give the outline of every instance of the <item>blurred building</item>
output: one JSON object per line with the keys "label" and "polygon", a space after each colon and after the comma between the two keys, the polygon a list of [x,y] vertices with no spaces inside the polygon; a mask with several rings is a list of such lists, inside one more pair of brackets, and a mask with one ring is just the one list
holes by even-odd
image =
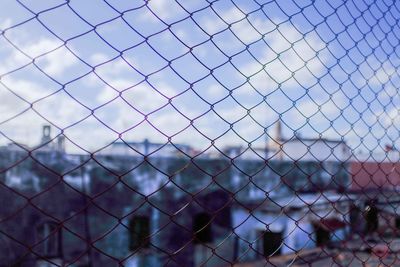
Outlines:
{"label": "blurred building", "polygon": [[354,190],[382,189],[400,189],[400,163],[394,162],[388,160],[380,162],[372,161],[372,160],[361,162],[353,160],[351,163],[351,167],[350,170],[352,178],[352,184],[351,188]]}
{"label": "blurred building", "polygon": [[32,149],[36,151],[41,151],[65,153],[66,149],[65,141],[66,139],[64,135],[60,134],[56,137],[52,137],[52,129],[50,125],[43,125],[42,128],[42,132],[41,139],[38,145]]}
{"label": "blurred building", "polygon": [[345,142],[341,140],[337,140],[321,138],[304,138],[297,136],[295,136],[289,139],[282,140],[279,150],[277,151],[272,150],[271,153],[274,154],[273,158],[277,157],[285,160],[298,161],[316,161],[320,162],[327,161],[338,161],[342,162],[349,161],[352,155],[351,150]]}
{"label": "blurred building", "polygon": [[[26,199],[15,197],[10,189],[17,190],[23,195],[39,195],[34,203],[43,210],[27,209],[16,217],[4,222],[4,229],[11,233],[18,222],[23,230],[14,233],[16,239],[24,239],[31,244],[41,244],[34,247],[38,255],[31,255],[25,260],[46,266],[39,256],[52,259],[56,262],[69,262],[79,257],[78,266],[87,266],[91,260],[93,266],[111,266],[116,262],[99,251],[120,259],[126,259],[126,266],[189,266],[200,266],[207,260],[207,266],[222,266],[226,263],[221,257],[233,262],[239,259],[252,261],[267,257],[279,257],[344,240],[352,233],[365,230],[363,216],[366,209],[376,211],[368,214],[377,224],[377,229],[393,229],[398,221],[396,204],[390,205],[384,200],[395,198],[386,194],[372,202],[373,194],[367,195],[365,190],[349,192],[350,186],[358,177],[366,179],[379,171],[371,168],[365,173],[361,170],[350,172],[351,164],[339,150],[346,146],[344,142],[321,139],[279,138],[282,143],[278,147],[291,152],[295,160],[282,153],[282,158],[262,159],[266,152],[274,154],[274,150],[228,147],[225,151],[227,156],[213,157],[187,157],[192,151],[191,146],[154,143],[147,140],[143,142],[116,142],[97,155],[74,155],[56,152],[65,150],[64,141],[52,138],[51,128],[46,126],[43,130],[41,140],[32,157],[27,157],[28,147],[13,144],[0,150],[0,167],[5,170],[0,176],[5,185],[0,193],[0,197],[7,199],[9,204],[3,208],[5,213],[15,211]],[[0,255],[0,261],[10,263],[25,250],[12,242],[0,242],[0,249],[14,251],[12,255]],[[53,218],[72,218],[68,222],[68,231],[54,219],[49,221],[48,213]],[[105,237],[95,242],[95,249],[88,253],[91,236],[100,236],[107,232]],[[306,144],[310,145],[310,155],[295,155],[302,149],[294,148]],[[338,149],[337,157],[324,160],[322,151],[328,151]],[[389,171],[397,173],[390,168],[379,178],[384,180]],[[148,156],[150,161],[144,161],[143,156]],[[89,204],[85,216],[84,207]],[[75,233],[87,241],[83,242]],[[85,220],[89,225],[85,230]]]}
{"label": "blurred building", "polygon": [[188,145],[168,143],[155,143],[151,142],[146,138],[143,142],[133,142],[117,141],[113,143],[98,153],[102,155],[117,156],[134,156],[141,157],[139,156],[168,157],[178,157],[186,155],[191,155],[193,150],[191,146]]}
{"label": "blurred building", "polygon": [[264,147],[260,145],[258,146],[228,146],[223,149],[223,153],[228,157],[234,159],[268,160],[298,161],[311,161],[318,162],[331,161],[344,162],[349,161],[352,157],[352,150],[343,139],[311,138],[305,138],[298,134],[296,134],[289,138],[285,138],[283,134],[281,122],[277,120],[273,133],[269,135],[269,137]]}
{"label": "blurred building", "polygon": [[289,138],[284,138],[282,130],[281,122],[279,119],[276,124],[274,133],[267,144],[267,149],[271,158],[279,160],[300,161],[316,161],[320,162],[327,161],[338,161],[345,162],[352,158],[352,152],[350,148],[343,139],[329,139],[320,137],[318,138],[306,138],[297,133]]}
{"label": "blurred building", "polygon": [[[347,237],[350,230],[348,222],[349,220],[348,216],[353,199],[351,195],[338,194],[333,192],[326,192],[322,198],[320,194],[300,194],[272,199],[268,199],[261,204],[250,200],[246,202],[241,202],[239,206],[233,210],[233,225],[238,238],[235,254],[237,258],[244,258],[248,260],[253,260],[263,257],[268,258],[274,256],[293,253],[323,245],[331,241],[338,241],[343,240]],[[252,244],[253,250],[248,250],[249,244]]]}

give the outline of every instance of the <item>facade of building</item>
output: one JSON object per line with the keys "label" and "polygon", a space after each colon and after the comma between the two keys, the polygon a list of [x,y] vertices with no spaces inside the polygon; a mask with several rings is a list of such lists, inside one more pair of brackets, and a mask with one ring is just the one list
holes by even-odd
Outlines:
{"label": "facade of building", "polygon": [[352,156],[351,150],[344,141],[340,140],[333,140],[321,138],[314,139],[308,138],[293,137],[293,138],[285,140],[281,143],[281,151],[277,152],[278,154],[283,153],[282,157],[284,160],[297,161],[316,161],[320,162],[327,161],[334,161],[345,162],[350,160]]}
{"label": "facade of building", "polygon": [[[273,199],[270,201],[265,201],[261,206],[250,202],[246,205],[234,210],[233,219],[235,230],[239,238],[239,243],[236,254],[241,258],[245,258],[249,261],[261,258],[267,258],[284,254],[289,254],[301,251],[301,250],[314,248],[326,242],[327,236],[330,240],[337,241],[343,240],[347,237],[350,230],[349,215],[350,208],[353,201],[351,196],[346,194],[339,194],[331,192],[326,192],[322,198],[320,194],[300,194]],[[249,253],[248,249],[250,243],[254,247]]]}
{"label": "facade of building", "polygon": [[[26,156],[25,152],[3,150],[1,156],[0,167],[3,171],[0,180],[7,186],[1,188],[0,196],[5,204],[0,211],[2,219],[26,203],[25,199],[14,195],[10,188],[26,196],[33,196],[46,190],[32,202],[38,209],[29,206],[11,219],[0,223],[0,227],[16,239],[33,246],[25,248],[5,237],[0,240],[0,249],[13,251],[13,253],[0,256],[0,263],[14,264],[29,249],[35,249],[36,253],[23,258],[23,266],[38,266],[41,258],[52,259],[66,263],[78,258],[74,266],[86,266],[90,262],[95,266],[118,266],[115,258],[129,266],[164,266],[168,261],[168,266],[198,266],[212,255],[206,266],[220,266],[225,262],[212,253],[212,249],[231,261],[237,257],[239,243],[232,231],[238,208],[232,205],[232,193],[239,204],[251,200],[255,203],[290,194],[295,190],[304,189],[310,178],[320,181],[318,189],[331,188],[336,184],[326,180],[326,175],[319,165],[312,162],[303,162],[298,165],[285,161],[272,161],[266,166],[264,161],[238,160],[233,165],[231,160],[202,158],[191,161],[187,158],[171,157],[154,157],[144,164],[143,157],[98,155],[92,161],[88,156],[54,152],[43,150],[34,154],[34,159]],[[332,166],[337,174],[335,179],[348,184],[349,180],[340,163]],[[22,159],[24,159],[18,166],[7,168]],[[90,246],[90,240],[96,240],[94,247]],[[86,192],[92,199],[86,197],[80,192]],[[43,235],[52,236],[43,241]],[[170,214],[175,214],[172,223]],[[59,243],[58,248],[49,249]],[[34,245],[42,240],[42,245]],[[317,189],[309,186],[308,190]],[[16,228],[16,223],[22,227]]]}
{"label": "facade of building", "polygon": [[192,155],[193,150],[190,146],[181,144],[163,143],[156,143],[150,142],[147,138],[142,142],[133,142],[117,141],[113,143],[98,153],[102,155],[117,156],[134,156],[138,157],[142,156],[165,157],[183,157],[186,155]]}

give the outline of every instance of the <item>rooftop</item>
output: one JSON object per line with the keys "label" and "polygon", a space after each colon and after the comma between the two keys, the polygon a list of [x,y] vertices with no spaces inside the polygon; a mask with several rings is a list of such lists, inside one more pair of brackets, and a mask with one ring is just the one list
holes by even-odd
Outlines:
{"label": "rooftop", "polygon": [[382,241],[378,242],[372,239],[366,240],[360,239],[356,239],[344,242],[335,247],[320,247],[312,249],[308,249],[295,253],[279,256],[272,257],[267,260],[261,260],[252,262],[240,263],[233,265],[237,267],[286,266],[298,267],[303,266],[323,267],[328,266],[348,266],[352,267],[373,266],[400,266],[400,260],[397,255],[397,254],[400,249],[400,238],[394,238],[386,243]]}

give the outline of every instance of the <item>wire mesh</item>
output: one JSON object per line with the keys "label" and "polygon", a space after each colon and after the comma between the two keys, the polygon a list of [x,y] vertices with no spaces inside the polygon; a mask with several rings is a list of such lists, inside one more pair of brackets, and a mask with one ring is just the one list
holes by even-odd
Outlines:
{"label": "wire mesh", "polygon": [[93,0],[89,1],[67,0],[48,1],[6,0],[0,4],[0,186],[0,266],[380,266],[400,266],[398,258],[400,219],[398,212],[399,158],[399,71],[399,2],[386,0],[339,1],[275,0],[152,0],[138,1]]}

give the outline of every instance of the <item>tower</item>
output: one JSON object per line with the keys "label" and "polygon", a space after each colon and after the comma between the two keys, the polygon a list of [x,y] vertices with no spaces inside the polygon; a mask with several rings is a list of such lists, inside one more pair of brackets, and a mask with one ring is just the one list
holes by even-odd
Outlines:
{"label": "tower", "polygon": [[282,145],[284,140],[282,132],[282,126],[281,121],[282,120],[278,119],[275,124],[274,133],[273,131],[272,137],[270,140],[269,145],[270,149],[271,149],[273,154],[277,159],[282,160],[283,158],[283,154]]}
{"label": "tower", "polygon": [[275,137],[275,141],[278,141],[276,142],[281,143],[282,139],[282,129],[281,120],[278,120],[276,123],[275,134],[274,139]]}
{"label": "tower", "polygon": [[65,152],[65,137],[64,135],[60,135],[57,139],[57,150],[60,152]]}
{"label": "tower", "polygon": [[44,125],[42,128],[42,133],[41,144],[46,144],[51,141],[51,126],[49,125]]}

